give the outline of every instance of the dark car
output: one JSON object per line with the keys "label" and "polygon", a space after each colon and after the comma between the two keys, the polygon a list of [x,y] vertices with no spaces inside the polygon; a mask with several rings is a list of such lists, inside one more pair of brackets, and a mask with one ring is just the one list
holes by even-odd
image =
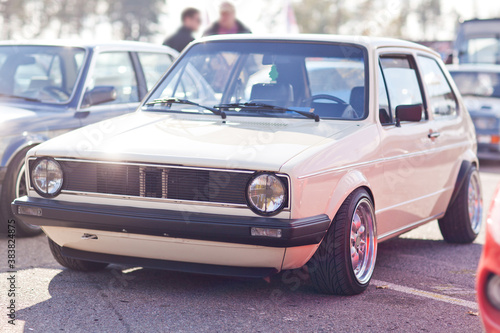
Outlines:
{"label": "dark car", "polygon": [[449,66],[448,68],[463,97],[465,103],[468,109],[475,126],[478,143],[478,157],[485,159],[500,159],[500,65],[492,65],[466,64]]}
{"label": "dark car", "polygon": [[[26,194],[24,170],[24,157],[29,149],[49,139],[74,129],[133,111],[137,108],[141,100],[168,68],[178,53],[169,47],[134,42],[78,43],[2,42],[0,48],[0,221],[5,225],[8,220],[13,218],[10,207],[12,199]],[[40,233],[40,228],[17,221],[17,234],[26,236]],[[89,140],[98,140],[98,136],[94,134]]]}

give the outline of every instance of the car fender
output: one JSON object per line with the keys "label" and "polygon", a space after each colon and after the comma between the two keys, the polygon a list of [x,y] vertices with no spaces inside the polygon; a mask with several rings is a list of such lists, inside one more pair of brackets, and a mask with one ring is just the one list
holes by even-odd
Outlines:
{"label": "car fender", "polygon": [[39,144],[48,140],[49,138],[44,135],[38,134],[36,135],[30,135],[24,136],[14,141],[11,145],[7,147],[2,157],[1,166],[8,167],[13,159],[20,153],[27,148],[31,148]]}
{"label": "car fender", "polygon": [[328,203],[327,208],[326,214],[333,220],[333,219],[343,203],[349,195],[357,189],[363,187],[367,189],[367,191],[371,197],[373,205],[375,206],[375,202],[374,199],[369,182],[363,173],[357,170],[353,170],[346,173],[340,180],[335,188]]}

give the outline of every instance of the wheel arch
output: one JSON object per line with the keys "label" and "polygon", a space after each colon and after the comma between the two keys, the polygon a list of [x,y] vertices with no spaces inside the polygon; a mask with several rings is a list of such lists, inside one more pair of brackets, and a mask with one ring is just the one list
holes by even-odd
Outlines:
{"label": "wheel arch", "polygon": [[40,141],[36,140],[37,141],[24,141],[8,148],[2,158],[2,165],[6,167],[10,167],[11,164],[14,159],[21,153],[26,150],[27,151],[32,148],[42,143],[44,141]]}
{"label": "wheel arch", "polygon": [[345,174],[340,180],[337,184],[334,189],[327,208],[327,214],[332,221],[342,204],[347,198],[353,192],[360,188],[366,190],[369,195],[372,202],[375,208],[376,203],[372,189],[368,180],[363,173],[357,170],[353,170]]}
{"label": "wheel arch", "polygon": [[476,167],[474,168],[478,168],[478,164],[477,160],[469,160],[465,159],[467,160],[462,160],[462,161],[459,168],[458,174],[456,178],[454,188],[448,204],[448,207],[450,207],[456,199],[462,186],[463,186],[467,176],[471,168]]}

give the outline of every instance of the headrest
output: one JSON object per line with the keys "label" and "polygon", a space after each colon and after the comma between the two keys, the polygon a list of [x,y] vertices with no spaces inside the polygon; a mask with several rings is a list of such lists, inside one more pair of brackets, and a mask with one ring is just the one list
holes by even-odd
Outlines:
{"label": "headrest", "polygon": [[365,98],[365,88],[362,86],[357,86],[359,87],[354,87],[351,91],[350,99],[349,104],[351,105],[358,115],[358,116],[362,116],[363,112],[364,112]]}

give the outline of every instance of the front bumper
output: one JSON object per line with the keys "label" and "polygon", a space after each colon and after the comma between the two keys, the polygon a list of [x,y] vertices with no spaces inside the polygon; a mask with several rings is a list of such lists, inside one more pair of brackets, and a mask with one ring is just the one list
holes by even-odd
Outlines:
{"label": "front bumper", "polygon": [[480,159],[493,160],[500,160],[500,145],[498,144],[484,143],[478,143],[478,150],[477,154]]}
{"label": "front bumper", "polygon": [[[285,219],[261,217],[232,216],[152,209],[118,206],[101,205],[82,203],[70,203],[48,199],[23,197],[15,200],[12,205],[12,212],[23,222],[43,227],[56,227],[106,231],[119,233],[186,239],[284,248],[311,245],[320,243],[327,231],[331,221],[326,214],[300,219]],[[281,229],[281,237],[251,236],[251,228]],[[19,214],[24,206],[38,212],[36,215]]]}

